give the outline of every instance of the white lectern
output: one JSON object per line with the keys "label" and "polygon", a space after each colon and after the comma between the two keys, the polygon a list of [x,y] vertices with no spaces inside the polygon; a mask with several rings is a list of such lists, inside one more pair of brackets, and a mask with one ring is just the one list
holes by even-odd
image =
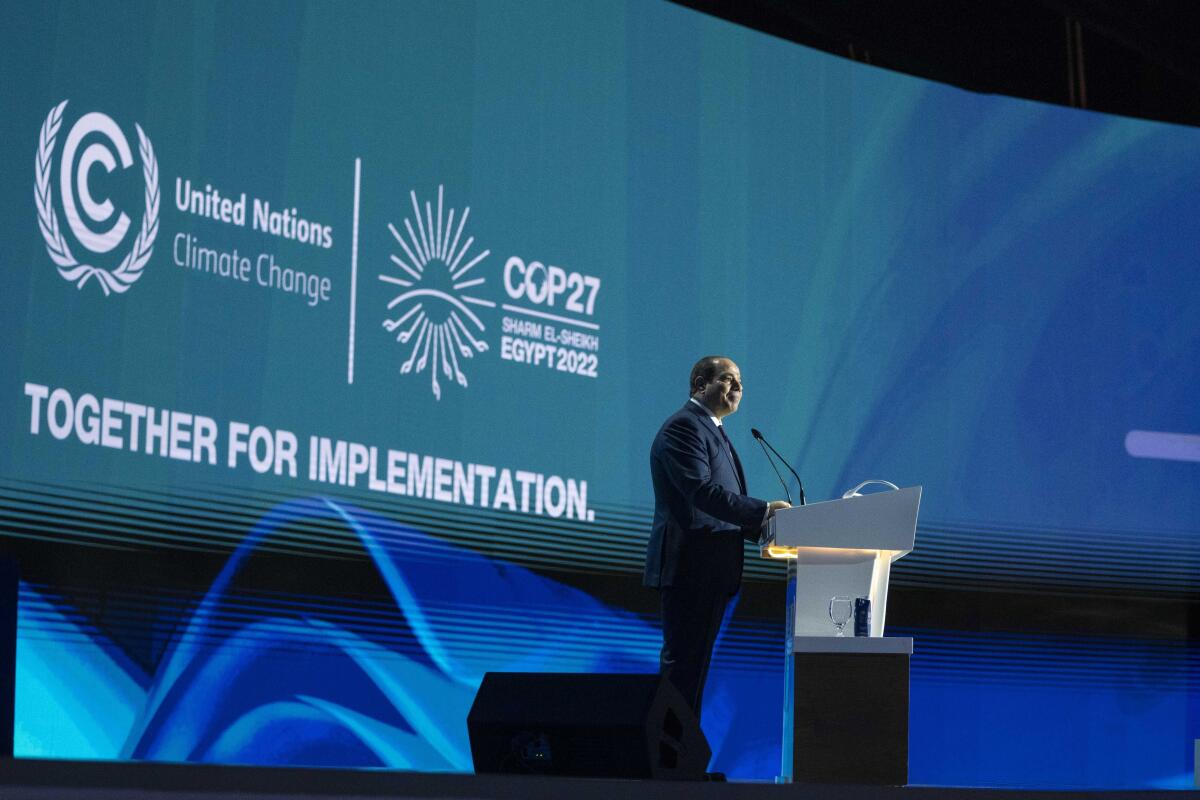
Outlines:
{"label": "white lectern", "polygon": [[[781,781],[793,781],[902,784],[907,783],[908,661],[912,651],[911,638],[883,638],[891,563],[913,550],[921,492],[920,486],[862,495],[857,493],[864,483],[840,499],[781,510],[770,519],[761,555],[788,560],[784,726]],[[828,611],[833,597],[871,599],[870,637],[837,636]]]}

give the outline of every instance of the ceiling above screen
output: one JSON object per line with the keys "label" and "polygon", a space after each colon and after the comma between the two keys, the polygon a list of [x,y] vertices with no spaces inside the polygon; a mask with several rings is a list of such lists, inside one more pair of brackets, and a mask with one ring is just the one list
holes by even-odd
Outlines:
{"label": "ceiling above screen", "polygon": [[680,4],[779,37],[855,60],[980,92],[1000,94],[1104,112],[1200,126],[1200,58],[1194,46],[1200,27],[1200,5],[1162,4],[1144,0],[1017,0],[1003,4],[963,3],[952,0],[924,0],[899,4],[852,0],[813,0],[804,3],[775,0],[677,0]]}

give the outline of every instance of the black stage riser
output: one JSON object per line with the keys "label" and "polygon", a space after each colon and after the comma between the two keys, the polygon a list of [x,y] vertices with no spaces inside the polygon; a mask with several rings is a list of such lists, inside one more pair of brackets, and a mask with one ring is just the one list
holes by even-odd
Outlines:
{"label": "black stage riser", "polygon": [[853,800],[1100,800],[1178,800],[1189,795],[1175,791],[1127,792],[1041,792],[1004,790],[793,785],[567,778],[562,777],[409,773],[390,771],[249,767],[131,762],[82,762],[18,759],[0,761],[0,797],[4,800],[260,800],[298,800],[340,798],[347,800],[386,798],[474,798],[478,800],[612,800]]}

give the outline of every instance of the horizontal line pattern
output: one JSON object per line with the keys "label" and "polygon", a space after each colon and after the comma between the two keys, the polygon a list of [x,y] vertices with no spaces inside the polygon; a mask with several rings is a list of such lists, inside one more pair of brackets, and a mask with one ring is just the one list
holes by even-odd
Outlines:
{"label": "horizontal line pattern", "polygon": [[[228,554],[239,544],[250,527],[277,504],[312,497],[280,492],[223,490],[162,492],[95,485],[67,487],[10,480],[0,481],[0,530],[10,538],[122,550],[163,548]],[[608,523],[599,510],[597,523],[586,523],[413,500],[381,502],[369,494],[339,494],[335,496],[363,509],[475,551],[526,565],[578,571],[623,572],[641,568],[647,529],[635,530],[619,516]],[[339,520],[308,519],[291,522],[262,544],[262,552],[324,558],[364,558],[364,553],[355,536]]]}
{"label": "horizontal line pattern", "polygon": [[[1200,690],[1200,647],[1193,643],[1092,637],[1072,637],[1025,634],[976,633],[892,627],[888,636],[910,636],[915,640],[910,672],[915,683],[967,682],[1003,683],[1018,686],[1041,686],[1157,692],[1192,692]],[[737,643],[730,642],[729,649],[739,650],[742,663],[752,662],[761,671],[782,670],[780,631],[761,626],[740,632]],[[720,667],[735,665],[728,652],[719,652],[715,657]]]}
{"label": "horizontal line pattern", "polygon": [[[1200,647],[1193,643],[1101,637],[982,633],[892,627],[888,635],[914,637],[913,680],[919,682],[978,682],[1162,692],[1200,690]],[[330,637],[328,627],[306,629],[282,623],[262,626],[253,636],[242,635],[242,647],[263,647],[282,654],[315,654],[341,648],[354,652],[360,636],[400,657],[422,658],[424,651],[400,611],[389,603],[328,599],[264,592],[240,592],[227,598],[203,635],[182,639],[183,626],[199,603],[199,595],[152,596],[133,592],[109,592],[102,599],[115,616],[105,621],[122,629],[123,636],[158,636],[201,651],[223,644],[253,621],[318,619],[345,632]],[[464,603],[429,604],[425,610],[444,650],[458,663],[481,670],[495,668],[499,640],[506,658],[545,651],[559,670],[588,669],[596,649],[611,651],[608,668],[641,667],[656,658],[660,641],[656,619],[633,616],[628,626],[605,612],[587,614]],[[753,619],[733,621],[723,633],[715,658],[717,669],[753,670],[769,680],[782,675],[782,624]],[[87,615],[51,600],[53,588],[34,585],[23,593],[21,639],[48,639],[66,647],[85,645],[98,633]],[[541,625],[524,626],[513,619],[536,612]],[[74,596],[83,609],[102,598],[85,595]],[[561,623],[562,638],[545,633],[545,624]],[[154,609],[155,619],[146,619],[138,611]]]}
{"label": "horizontal line pattern", "polygon": [[927,521],[919,526],[914,551],[893,567],[893,581],[899,585],[930,586],[976,589],[1047,585],[1065,589],[1132,591],[1148,589],[1165,593],[1195,594],[1200,583],[1200,532],[1099,530],[1076,528],[1038,529],[1013,525],[976,524],[969,526]]}
{"label": "horizontal line pattern", "polygon": [[[238,633],[243,646],[252,647],[276,641],[286,634],[287,642],[277,642],[278,648],[305,651],[323,647],[358,649],[357,637],[406,655],[421,655],[423,648],[400,608],[390,603],[241,591],[224,597],[201,633],[184,633],[202,598],[198,595],[150,594],[119,590],[76,590],[68,593],[71,600],[56,599],[55,588],[29,583],[21,598],[22,637],[83,644],[98,635],[113,636],[127,645],[146,639],[203,649],[230,644],[229,638]],[[491,656],[501,640],[506,653],[534,652],[553,644],[559,658],[598,648],[619,652],[656,654],[661,640],[656,625],[642,617],[642,627],[623,624],[606,611],[594,614],[491,604],[422,602],[422,618],[436,633],[439,644],[460,659]],[[565,634],[556,641],[546,628],[560,628]],[[309,620],[320,620],[321,626],[294,626]],[[523,624],[521,620],[535,614],[537,624]],[[104,631],[99,630],[93,620],[102,618]],[[254,633],[245,629],[258,622]]]}
{"label": "horizontal line pattern", "polygon": [[913,680],[1002,682],[1023,685],[1042,685],[1060,687],[1104,687],[1124,690],[1167,691],[1195,691],[1200,689],[1200,648],[1195,643],[1092,637],[1073,637],[1027,634],[972,633],[924,630],[904,630],[896,628],[888,634],[914,637]]}
{"label": "horizontal line pattern", "polygon": [[[893,567],[893,584],[973,590],[1052,587],[1061,591],[1195,594],[1200,581],[1200,532],[1043,529],[988,523],[963,524],[924,520],[918,528],[915,551]],[[253,524],[277,504],[311,497],[278,491],[233,489],[221,486],[162,491],[91,484],[67,487],[9,479],[0,481],[0,532],[15,539],[121,550],[171,549],[186,552],[231,553]],[[408,499],[381,498],[371,493],[350,491],[335,496],[381,516],[480,553],[529,567],[574,572],[637,574],[642,569],[651,516],[649,511],[626,505],[596,505],[597,522],[585,523]],[[366,556],[352,532],[333,519],[306,519],[289,522],[260,546],[263,553],[322,558],[362,559]],[[783,580],[783,565],[749,554],[745,563],[747,580]]]}

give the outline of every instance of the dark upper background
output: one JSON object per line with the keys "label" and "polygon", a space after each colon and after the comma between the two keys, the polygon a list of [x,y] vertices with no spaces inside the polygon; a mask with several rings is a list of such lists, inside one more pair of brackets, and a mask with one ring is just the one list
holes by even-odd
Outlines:
{"label": "dark upper background", "polygon": [[1098,111],[1195,126],[1200,125],[1200,3],[1167,0],[1006,0],[1000,4],[959,0],[906,0],[900,3],[863,0],[676,0],[679,4],[776,36],[853,60],[986,93],[994,93]]}

